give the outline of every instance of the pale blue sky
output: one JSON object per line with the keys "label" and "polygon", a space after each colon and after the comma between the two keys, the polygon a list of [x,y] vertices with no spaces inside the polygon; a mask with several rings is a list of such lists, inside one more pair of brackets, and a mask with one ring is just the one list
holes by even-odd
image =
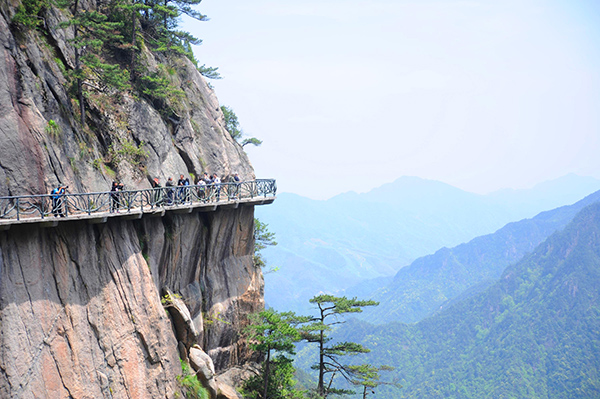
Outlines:
{"label": "pale blue sky", "polygon": [[258,176],[278,178],[279,190],[321,199],[351,190],[362,192],[407,174],[442,181],[469,191],[483,193],[506,187],[522,188],[572,172],[600,178],[600,2],[583,0],[455,1],[327,0],[281,1],[204,0],[198,9],[212,19],[206,23],[185,22],[184,27],[205,42],[195,50],[200,63],[218,67],[224,79],[211,82],[221,103],[233,107],[246,134],[265,140],[261,147],[247,149]]}

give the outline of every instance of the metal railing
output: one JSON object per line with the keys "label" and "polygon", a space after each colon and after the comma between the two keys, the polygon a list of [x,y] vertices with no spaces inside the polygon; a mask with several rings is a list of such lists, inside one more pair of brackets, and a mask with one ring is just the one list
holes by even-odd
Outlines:
{"label": "metal railing", "polygon": [[139,209],[143,213],[152,211],[157,208],[174,207],[188,207],[204,204],[232,202],[276,195],[276,181],[272,179],[258,179],[251,181],[218,183],[220,184],[163,187],[149,189],[67,194],[57,195],[53,194],[0,197],[0,219],[12,219],[19,220],[27,218],[68,217],[72,215],[79,215],[109,212],[114,213]]}

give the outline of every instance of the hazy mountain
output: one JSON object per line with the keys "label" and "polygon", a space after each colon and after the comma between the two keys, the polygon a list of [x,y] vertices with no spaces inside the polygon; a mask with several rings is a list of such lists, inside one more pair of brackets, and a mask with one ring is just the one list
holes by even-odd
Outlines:
{"label": "hazy mountain", "polygon": [[[444,247],[435,253],[415,260],[411,265],[401,269],[390,283],[368,296],[363,287],[348,290],[347,295],[354,296],[371,297],[381,302],[378,307],[366,310],[362,315],[365,320],[377,323],[383,323],[391,321],[414,322],[419,321],[448,301],[460,295],[467,290],[472,289],[477,293],[477,286],[487,281],[497,279],[508,265],[521,259],[526,253],[531,251],[551,234],[567,225],[579,211],[590,204],[600,200],[599,191],[572,205],[541,213],[533,218],[510,223],[494,233],[476,238],[467,243],[449,249]],[[369,282],[373,287],[377,282]]]}
{"label": "hazy mountain", "polygon": [[[397,368],[393,372],[404,388],[388,393],[388,397],[401,398],[503,398],[600,398],[600,294],[600,203],[595,203],[581,211],[563,231],[555,233],[519,262],[505,270],[500,279],[484,292],[453,305],[437,314],[418,323],[409,325],[396,322],[377,326],[353,319],[337,331],[336,339],[360,342],[373,349],[368,358]],[[378,392],[385,396],[385,388],[381,387]]]}
{"label": "hazy mountain", "polygon": [[[444,183],[412,177],[405,177],[362,194],[349,192],[324,201],[313,200],[293,194],[281,193],[273,205],[256,209],[256,216],[269,225],[269,230],[276,233],[278,246],[264,250],[270,266],[280,267],[279,271],[266,275],[265,299],[269,305],[281,310],[304,310],[308,299],[320,291],[336,293],[367,279],[390,276],[419,257],[430,254],[443,247],[451,247],[496,230],[509,222],[532,216],[547,208],[548,204],[564,201],[573,202],[600,187],[600,181],[571,175],[536,187],[545,195],[539,195],[528,190],[506,191],[484,196],[466,192]],[[536,208],[535,201],[540,198],[556,197],[540,201]]]}

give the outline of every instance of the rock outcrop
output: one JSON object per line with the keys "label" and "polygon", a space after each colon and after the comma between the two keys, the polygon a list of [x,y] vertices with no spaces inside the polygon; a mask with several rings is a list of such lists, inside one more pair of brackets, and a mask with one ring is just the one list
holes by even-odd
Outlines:
{"label": "rock outcrop", "polygon": [[[96,226],[77,221],[60,223],[58,227],[16,226],[0,233],[0,397],[55,398],[177,397],[177,377],[181,372],[178,347],[199,345],[211,358],[217,373],[253,359],[240,334],[248,313],[263,309],[263,273],[252,264],[254,207],[242,206],[234,209],[131,220],[112,220]],[[89,92],[86,98],[87,127],[78,123],[76,103],[69,93],[64,68],[73,68],[74,59],[69,30],[59,27],[69,12],[49,7],[44,13],[44,29],[19,30],[11,22],[17,3],[0,0],[0,195],[46,194],[57,184],[68,184],[71,192],[107,191],[113,179],[123,181],[128,189],[147,188],[153,176],[164,182],[168,176],[200,176],[204,171],[226,177],[237,171],[244,180],[255,176],[246,154],[224,128],[223,116],[213,92],[191,62],[185,58],[172,59],[173,82],[186,94],[176,121],[165,117],[151,103],[131,93],[121,93],[114,102],[102,93]],[[185,322],[191,332],[178,336],[174,324],[160,302],[164,289],[178,295],[189,311]],[[126,156],[111,159],[111,152],[127,144],[143,150],[142,160]],[[147,53],[149,66],[167,62]],[[92,8],[95,2],[82,2]]]}

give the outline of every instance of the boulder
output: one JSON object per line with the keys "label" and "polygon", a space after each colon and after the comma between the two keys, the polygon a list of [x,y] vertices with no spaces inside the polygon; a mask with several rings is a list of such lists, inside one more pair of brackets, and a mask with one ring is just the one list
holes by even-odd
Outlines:
{"label": "boulder", "polygon": [[232,387],[224,383],[219,382],[218,385],[218,392],[217,399],[243,399],[243,397]]}
{"label": "boulder", "polygon": [[198,342],[199,334],[196,329],[190,312],[181,296],[175,294],[166,287],[163,291],[164,295],[163,300],[167,302],[166,307],[172,319],[176,335],[177,340],[182,343],[186,349],[190,348]]}
{"label": "boulder", "polygon": [[217,376],[219,384],[225,384],[235,388],[240,388],[246,380],[260,372],[260,366],[256,363],[248,363],[241,366],[232,367]]}
{"label": "boulder", "polygon": [[191,366],[196,373],[197,377],[205,388],[209,391],[210,398],[213,399],[217,398],[218,388],[214,366],[212,360],[198,345],[195,345],[190,349],[188,358]]}

